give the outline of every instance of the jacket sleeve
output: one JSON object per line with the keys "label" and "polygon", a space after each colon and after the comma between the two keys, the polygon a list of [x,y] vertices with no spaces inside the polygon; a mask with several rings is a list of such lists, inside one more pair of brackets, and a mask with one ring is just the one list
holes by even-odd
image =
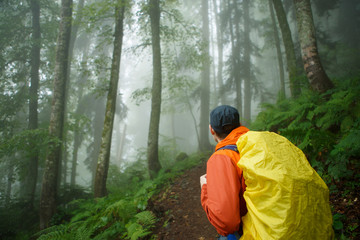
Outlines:
{"label": "jacket sleeve", "polygon": [[239,230],[240,220],[240,203],[239,196],[241,188],[240,180],[236,168],[228,156],[219,154],[215,154],[208,160],[207,167],[207,184],[204,184],[201,191],[201,202],[202,206],[205,211],[210,222],[216,229],[219,234],[225,236]]}

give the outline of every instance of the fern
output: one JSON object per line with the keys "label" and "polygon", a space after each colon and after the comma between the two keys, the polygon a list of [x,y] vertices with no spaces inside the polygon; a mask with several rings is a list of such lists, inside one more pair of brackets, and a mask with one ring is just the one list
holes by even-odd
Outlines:
{"label": "fern", "polygon": [[110,219],[115,218],[113,219],[120,220],[124,223],[125,223],[136,213],[136,209],[131,202],[130,202],[123,199],[121,200],[116,202],[110,205],[104,210],[102,214],[106,217]]}
{"label": "fern", "polygon": [[144,226],[153,226],[156,222],[156,218],[154,214],[150,211],[144,211],[139,213],[134,217],[136,218],[138,223]]}
{"label": "fern", "polygon": [[68,231],[68,227],[65,225],[56,225],[51,227],[50,227],[37,233],[35,236],[41,236],[37,239],[40,240],[57,240],[66,239],[66,236]]}
{"label": "fern", "polygon": [[151,233],[150,229],[154,226],[157,220],[156,219],[155,215],[150,211],[144,211],[135,215],[134,220],[130,222],[126,225],[127,233],[126,235],[128,239],[135,240],[140,239],[138,238],[144,237],[150,234],[152,234]]}

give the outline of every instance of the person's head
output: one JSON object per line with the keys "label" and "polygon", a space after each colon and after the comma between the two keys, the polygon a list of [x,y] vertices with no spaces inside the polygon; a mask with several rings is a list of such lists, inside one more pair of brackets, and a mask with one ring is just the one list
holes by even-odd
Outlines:
{"label": "person's head", "polygon": [[210,114],[210,126],[209,126],[211,134],[212,134],[216,142],[218,142],[225,138],[231,131],[240,126],[239,115],[237,109],[228,105],[221,105],[212,110]]}

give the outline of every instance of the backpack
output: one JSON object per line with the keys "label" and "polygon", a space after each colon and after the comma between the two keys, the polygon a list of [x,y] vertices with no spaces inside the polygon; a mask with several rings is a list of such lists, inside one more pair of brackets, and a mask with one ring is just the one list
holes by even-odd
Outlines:
{"label": "backpack", "polygon": [[332,227],[332,216],[329,203],[329,191],[325,183],[317,173],[310,165],[303,152],[284,137],[274,133],[268,132],[249,131],[238,138],[237,146],[240,156],[237,166],[243,170],[243,175],[245,180],[246,188],[244,195],[248,211],[246,215],[242,217],[243,229],[243,234],[241,239],[258,239],[269,240],[274,239],[278,240],[282,239],[301,240],[308,239],[317,240],[326,240],[334,238],[334,233]]}

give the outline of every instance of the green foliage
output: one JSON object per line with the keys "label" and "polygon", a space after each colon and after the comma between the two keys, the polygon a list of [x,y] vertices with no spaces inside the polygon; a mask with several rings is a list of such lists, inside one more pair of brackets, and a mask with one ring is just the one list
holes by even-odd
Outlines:
{"label": "green foliage", "polygon": [[267,130],[277,132],[288,138],[301,149],[303,150],[312,165],[325,180],[337,180],[350,177],[353,173],[348,167],[352,159],[360,158],[360,143],[358,140],[360,136],[360,93],[359,78],[355,78],[336,82],[337,87],[322,95],[312,92],[303,92],[302,96],[296,99],[289,99],[281,101],[274,105],[268,104],[263,105],[264,111],[259,114],[256,120],[252,125],[252,129],[257,130]]}
{"label": "green foliage", "polygon": [[126,223],[127,235],[126,233],[127,239],[136,240],[140,238],[144,237],[150,234],[151,234],[151,229],[155,224],[157,220],[155,215],[150,211],[144,211],[135,215],[135,219],[127,224]]}
{"label": "green foliage", "polygon": [[45,129],[39,129],[32,130],[24,130],[14,135],[10,138],[4,138],[0,140],[0,166],[7,165],[13,166],[16,172],[21,179],[25,176],[28,170],[29,159],[33,156],[38,154],[40,160],[39,165],[41,166],[45,157],[47,150],[47,146],[50,141],[52,141],[58,144],[60,143],[57,138],[52,138],[48,135],[48,131]]}
{"label": "green foliage", "polygon": [[36,231],[37,227],[36,225],[39,220],[38,213],[38,209],[31,207],[28,202],[21,200],[14,200],[5,205],[5,204],[0,203],[0,239],[4,240],[11,239],[30,239],[31,233]]}
{"label": "green foliage", "polygon": [[[174,178],[183,172],[184,170],[196,165],[206,157],[202,155],[191,155],[186,159],[176,163],[170,169],[160,171],[155,179],[150,180],[146,168],[140,168],[134,175],[134,169],[144,160],[140,159],[127,168],[122,172],[114,166],[110,167],[109,177],[110,181],[108,183],[113,186],[109,188],[110,193],[107,197],[87,200],[83,199],[75,200],[64,206],[58,211],[58,215],[53,218],[53,226],[38,233],[34,236],[41,240],[48,239],[128,239],[134,240],[143,238],[149,236],[158,219],[148,207],[148,202],[150,198],[168,184]],[[144,152],[140,150],[139,155]],[[118,184],[116,189],[115,184]]]}
{"label": "green foliage", "polygon": [[[354,223],[347,225],[349,226],[345,226],[344,222],[346,221],[346,216],[342,214],[338,213],[335,213],[333,216],[333,227],[335,231],[336,235],[336,239],[342,240],[353,239],[357,239],[356,237],[358,236],[358,232],[355,231],[359,226],[357,222],[352,222]],[[349,238],[345,237],[347,236],[351,237]]]}

